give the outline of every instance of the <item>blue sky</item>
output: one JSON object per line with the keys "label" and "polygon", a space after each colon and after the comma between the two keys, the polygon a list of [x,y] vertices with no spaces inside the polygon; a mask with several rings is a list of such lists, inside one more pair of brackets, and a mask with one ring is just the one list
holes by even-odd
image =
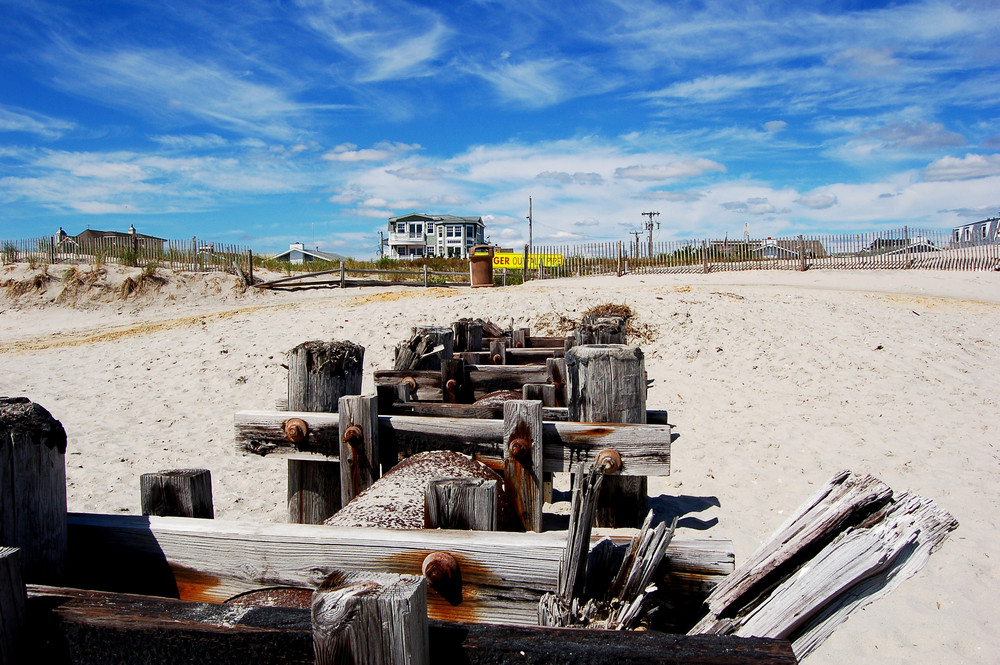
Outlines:
{"label": "blue sky", "polygon": [[754,237],[910,227],[945,228],[1000,213],[1000,6],[995,2],[615,2],[380,2],[321,0],[221,3],[203,1],[58,3],[0,0],[0,237],[17,238],[90,228],[141,231],[169,239],[197,237],[277,252],[296,239],[328,251],[370,257],[388,217],[414,211],[484,216],[491,241],[510,247],[527,241],[528,198],[533,196],[534,242],[554,244],[624,239],[642,224],[644,211],[660,211],[657,239],[741,236],[747,222]]}

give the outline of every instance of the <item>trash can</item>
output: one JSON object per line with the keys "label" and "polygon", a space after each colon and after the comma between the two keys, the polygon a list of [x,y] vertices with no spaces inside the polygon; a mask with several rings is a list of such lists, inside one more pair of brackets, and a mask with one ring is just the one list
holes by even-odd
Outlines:
{"label": "trash can", "polygon": [[472,287],[493,287],[493,264],[494,248],[489,245],[478,245],[472,247],[469,252],[470,270],[470,279]]}

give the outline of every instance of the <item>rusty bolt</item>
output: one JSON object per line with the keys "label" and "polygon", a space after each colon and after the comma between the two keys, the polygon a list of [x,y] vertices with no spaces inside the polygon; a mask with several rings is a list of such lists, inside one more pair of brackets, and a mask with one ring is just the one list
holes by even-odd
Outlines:
{"label": "rusty bolt", "polygon": [[413,377],[406,377],[400,382],[404,385],[409,386],[411,392],[416,392],[418,385],[416,381]]}
{"label": "rusty bolt", "polygon": [[343,441],[353,447],[357,447],[363,443],[363,433],[361,428],[356,425],[349,425],[346,429],[344,434]]}
{"label": "rusty bolt", "polygon": [[299,443],[305,440],[308,434],[308,426],[306,422],[298,418],[291,418],[282,423],[283,428],[286,438],[293,443]]}
{"label": "rusty bolt", "polygon": [[457,389],[458,385],[457,381],[454,379],[450,379],[445,383],[446,388],[449,392],[453,392]]}
{"label": "rusty bolt", "polygon": [[620,454],[614,448],[608,448],[598,452],[596,458],[596,465],[600,468],[604,474],[614,474],[619,472],[622,468],[622,460]]}
{"label": "rusty bolt", "polygon": [[426,556],[422,565],[422,574],[427,578],[430,585],[448,584],[450,581],[459,579],[460,568],[458,562],[451,554],[441,551],[436,551]]}
{"label": "rusty bolt", "polygon": [[523,464],[529,464],[531,461],[531,442],[523,438],[515,438],[510,441],[509,446],[510,454],[514,459]]}
{"label": "rusty bolt", "polygon": [[523,347],[523,343],[521,342],[516,342],[514,345],[515,348],[521,348]]}
{"label": "rusty bolt", "polygon": [[501,355],[500,354],[496,354],[492,356],[492,361],[494,365],[501,365],[503,359]]}

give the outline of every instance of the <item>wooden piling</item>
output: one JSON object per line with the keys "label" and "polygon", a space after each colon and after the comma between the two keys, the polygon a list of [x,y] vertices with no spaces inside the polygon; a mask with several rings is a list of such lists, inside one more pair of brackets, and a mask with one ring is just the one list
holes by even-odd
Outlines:
{"label": "wooden piling", "polygon": [[208,469],[175,469],[143,474],[140,476],[141,508],[143,515],[214,519],[214,514],[211,475]]}
{"label": "wooden piling", "polygon": [[333,572],[313,594],[312,605],[313,642],[317,665],[352,663],[371,665],[425,665],[429,663],[427,607],[427,580],[422,576]]}
{"label": "wooden piling", "polygon": [[380,477],[377,396],[344,396],[339,399],[340,471],[341,505],[345,505],[366,489]]}
{"label": "wooden piling", "polygon": [[481,478],[463,478],[434,478],[428,481],[425,497],[425,528],[434,528],[493,531],[498,529],[498,486],[496,480],[485,480]]}
{"label": "wooden piling", "polygon": [[20,639],[25,621],[26,605],[26,589],[21,572],[20,549],[0,546],[0,665],[11,665],[20,661],[19,654]]}
{"label": "wooden piling", "polygon": [[[568,390],[568,413],[570,421],[605,423],[646,423],[646,383],[643,353],[640,348],[622,345],[589,345],[572,347],[565,355]],[[607,477],[602,486],[596,521],[596,526],[613,527],[637,527],[641,525],[648,508],[648,483],[645,476],[616,475]]]}
{"label": "wooden piling", "polygon": [[461,352],[480,351],[482,348],[483,328],[481,323],[477,321],[467,320],[460,320],[453,323],[452,327],[454,335],[454,351]]}
{"label": "wooden piling", "polygon": [[66,568],[67,528],[66,476],[65,469],[66,435],[62,425],[46,409],[24,397],[0,397],[0,545],[21,548],[24,581],[31,583],[58,584],[63,580]]}
{"label": "wooden piling", "polygon": [[[338,412],[340,398],[345,395],[357,395],[361,393],[364,348],[350,342],[331,342],[311,341],[299,345],[289,353],[288,406],[289,411]],[[289,521],[294,523],[319,524],[341,508],[341,474],[338,462],[291,459],[288,463],[288,495]],[[308,430],[302,436],[308,437]]]}
{"label": "wooden piling", "polygon": [[504,403],[504,485],[514,513],[526,531],[540,532],[542,528],[543,482],[542,405],[540,401],[513,400]]}
{"label": "wooden piling", "polygon": [[466,381],[465,362],[457,357],[441,361],[441,377],[442,401],[449,403],[469,403],[473,402],[472,393]]}

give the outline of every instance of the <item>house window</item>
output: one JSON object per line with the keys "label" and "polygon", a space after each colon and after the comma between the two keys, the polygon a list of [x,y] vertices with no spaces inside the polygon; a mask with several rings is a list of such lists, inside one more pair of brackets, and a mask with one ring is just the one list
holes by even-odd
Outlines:
{"label": "house window", "polygon": [[451,238],[460,237],[461,233],[460,232],[460,226],[449,225],[447,228],[447,237]]}
{"label": "house window", "polygon": [[434,224],[429,222],[427,225],[427,233],[428,235],[432,235],[434,231]]}
{"label": "house window", "polygon": [[970,229],[971,228],[967,227],[964,230],[964,240],[967,241],[970,239]]}
{"label": "house window", "polygon": [[984,224],[982,227],[981,234],[982,239],[986,240],[987,236],[987,231],[988,227]]}
{"label": "house window", "polygon": [[956,229],[954,232],[954,238],[955,242],[959,242],[960,240],[960,231]]}

